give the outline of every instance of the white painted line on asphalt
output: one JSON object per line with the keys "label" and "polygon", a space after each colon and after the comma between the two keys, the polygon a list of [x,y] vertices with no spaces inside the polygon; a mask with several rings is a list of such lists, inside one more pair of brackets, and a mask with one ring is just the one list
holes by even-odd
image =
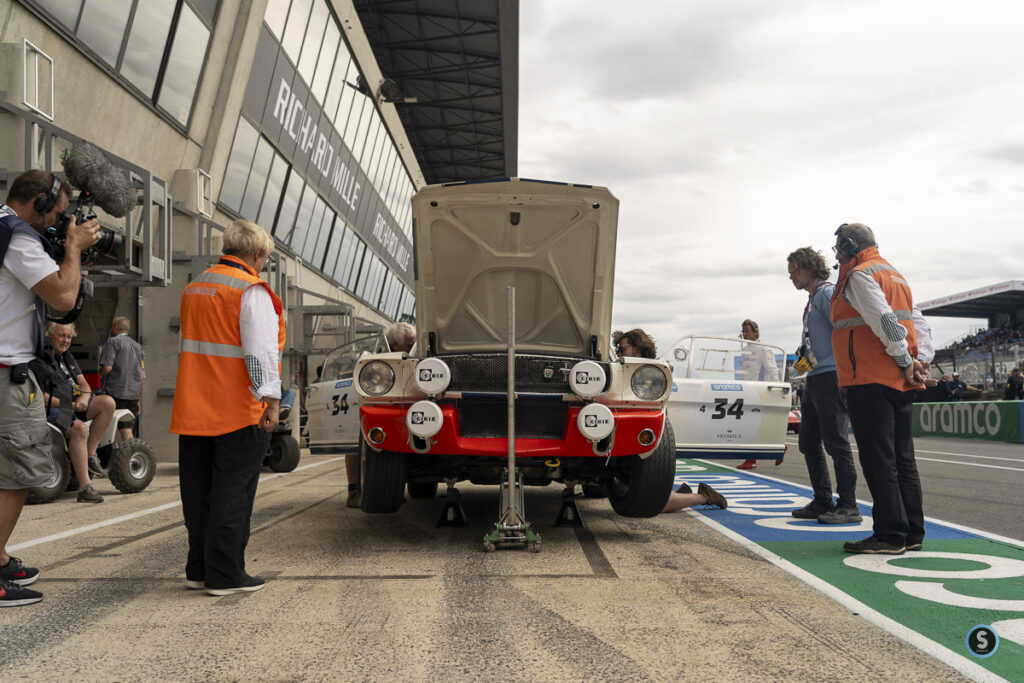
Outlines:
{"label": "white painted line on asphalt", "polygon": [[912,645],[976,681],[1007,683],[1005,679],[991,672],[956,652],[916,632],[873,609],[819,578],[717,522],[694,510],[685,510],[688,514],[800,580],[877,626]]}
{"label": "white painted line on asphalt", "polygon": [[[180,500],[106,520],[39,538],[8,546],[8,553],[32,547],[99,529],[171,509],[181,506]],[[344,458],[344,456],[298,467],[291,472],[267,475],[260,478],[260,483],[278,478],[340,460]]]}
{"label": "white painted line on asphalt", "polygon": [[934,458],[929,458],[915,457],[916,461],[938,462],[939,463],[956,464],[961,466],[985,468],[1015,471],[1024,473],[1024,468],[1017,468],[977,463],[968,463],[952,460],[946,460]]}

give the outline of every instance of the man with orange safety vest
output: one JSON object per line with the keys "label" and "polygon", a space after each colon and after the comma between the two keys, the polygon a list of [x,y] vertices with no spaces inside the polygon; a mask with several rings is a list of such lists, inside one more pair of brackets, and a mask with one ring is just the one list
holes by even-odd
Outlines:
{"label": "man with orange safety vest", "polygon": [[286,336],[282,302],[258,274],[275,245],[269,233],[250,221],[236,220],[225,229],[221,259],[187,285],[182,295],[179,361],[170,432],[179,434],[179,476],[183,512],[190,546],[186,566],[186,587],[218,595],[260,590],[265,582],[246,573],[244,553],[250,533],[250,521],[259,475],[272,432],[277,425],[281,392],[279,360]]}
{"label": "man with orange safety vest", "polygon": [[848,411],[859,451],[860,464],[873,499],[873,534],[864,540],[844,543],[844,551],[855,553],[901,555],[907,550],[921,550],[924,536],[924,520],[921,485],[916,466],[912,436],[912,392],[924,388],[929,365],[934,355],[930,329],[914,300],[908,282],[895,268],[880,256],[873,232],[865,224],[843,224],[836,230],[834,251],[841,267],[831,301],[832,343],[839,385],[847,388]]}

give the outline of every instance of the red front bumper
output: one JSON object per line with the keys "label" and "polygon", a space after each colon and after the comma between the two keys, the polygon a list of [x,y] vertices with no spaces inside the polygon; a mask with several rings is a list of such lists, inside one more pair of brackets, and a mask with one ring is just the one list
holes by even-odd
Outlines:
{"label": "red front bumper", "polygon": [[[615,420],[614,440],[611,452],[598,454],[594,452],[593,444],[580,433],[575,422],[581,407],[572,405],[568,410],[563,439],[516,438],[515,443],[516,456],[548,458],[561,457],[618,457],[645,453],[653,449],[660,438],[664,421],[664,412],[656,409],[613,409]],[[452,405],[440,405],[444,419],[442,429],[431,439],[428,453],[448,455],[483,456],[505,457],[508,453],[507,438],[459,437],[458,412]],[[377,426],[385,432],[384,442],[373,446],[379,449],[398,452],[416,452],[412,447],[405,421],[408,405],[387,405],[383,406],[360,406],[360,417],[362,433],[368,445],[372,443],[367,437],[369,431]],[[650,446],[641,446],[637,437],[645,428],[654,431],[654,439]]]}

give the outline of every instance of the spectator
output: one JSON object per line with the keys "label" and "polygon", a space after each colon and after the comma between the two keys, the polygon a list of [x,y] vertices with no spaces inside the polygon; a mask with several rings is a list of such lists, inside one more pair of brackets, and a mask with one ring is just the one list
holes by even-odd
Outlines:
{"label": "spectator", "polygon": [[952,378],[947,384],[947,389],[949,393],[949,401],[956,402],[963,401],[963,392],[966,390],[981,391],[977,388],[967,384],[962,381],[958,372],[952,372]]}
{"label": "spectator", "polygon": [[[750,381],[779,381],[779,373],[772,351],[767,347],[758,345],[744,344],[741,362],[742,379]],[[755,321],[748,319],[741,324],[741,338],[750,341],[759,341],[759,326]],[[756,459],[748,459],[736,467],[746,470],[756,469],[757,465]]]}
{"label": "spectator", "polygon": [[[677,490],[670,493],[669,498],[662,512],[667,513],[698,505],[711,504],[723,509],[727,508],[727,500],[710,486],[701,482],[698,487],[698,493],[693,493],[691,489],[684,481]],[[638,357],[656,359],[656,346],[652,338],[641,329],[637,328],[625,333],[617,331],[613,334],[612,339],[615,346],[617,355],[621,357]]]}
{"label": "spectator", "polygon": [[215,596],[261,590],[266,581],[246,573],[245,554],[260,468],[279,418],[281,389],[279,363],[285,340],[284,304],[259,275],[275,245],[272,236],[253,222],[236,219],[224,229],[221,259],[185,287],[181,301],[181,345],[170,432],[179,434],[179,483],[189,546],[185,572],[187,589],[203,589]]}
{"label": "spectator", "polygon": [[1015,367],[1009,375],[1005,384],[1004,393],[1004,400],[1017,400],[1021,398],[1022,391],[1024,391],[1024,381],[1019,368]]}
{"label": "spectator", "polygon": [[[96,454],[99,442],[111,421],[115,407],[114,398],[104,395],[94,395],[77,362],[69,349],[76,332],[74,324],[49,323],[46,334],[51,346],[46,355],[50,364],[72,391],[75,419],[69,428],[64,432],[68,446],[68,454],[78,482],[77,502],[100,503],[105,499],[95,491],[90,478],[90,469],[94,475],[102,475],[103,471]],[[47,403],[47,420],[56,425],[60,407],[60,400],[48,393],[43,396]],[[84,422],[90,420],[88,429]]]}
{"label": "spectator", "polygon": [[901,555],[907,550],[921,550],[925,533],[922,492],[914,454],[912,433],[913,391],[923,389],[933,355],[930,329],[915,302],[906,279],[881,257],[872,230],[863,224],[843,224],[837,229],[834,250],[841,265],[831,304],[832,342],[839,384],[847,389],[848,410],[859,451],[860,465],[873,500],[873,534],[863,540],[844,543],[844,551],[854,553]]}
{"label": "spectator", "polygon": [[[807,246],[796,250],[787,257],[789,276],[795,288],[808,292],[808,300],[803,313],[801,354],[813,368],[807,372],[798,443],[799,448],[805,459],[814,496],[811,502],[790,514],[799,519],[815,519],[826,524],[862,522],[856,499],[856,470],[847,434],[849,429],[845,391],[839,387],[832,347],[832,326],[830,309],[834,286],[828,279],[830,272],[823,255]],[[832,458],[836,479],[837,504],[833,504],[832,489],[825,449]]]}
{"label": "spectator", "polygon": [[[42,236],[68,204],[71,186],[45,171],[29,170],[13,178],[5,204],[0,205],[0,302],[0,370],[0,528],[0,608],[39,603],[44,595],[27,587],[37,580],[40,572],[7,553],[6,544],[16,526],[30,487],[51,484],[57,475],[51,455],[51,440],[43,399],[44,374],[51,372],[35,359],[43,352],[43,326],[47,305],[63,311],[73,308],[81,282],[81,251],[97,243],[99,223],[93,218],[79,225],[72,215],[67,230],[64,258],[58,266],[50,243]],[[63,386],[59,391],[68,396]]]}
{"label": "spectator", "polygon": [[[405,322],[398,322],[389,326],[384,334],[391,352],[410,353],[416,342],[416,334],[415,327]],[[360,469],[360,453],[348,453],[346,457],[346,471],[348,483],[348,494],[346,502],[346,506],[350,508],[357,508],[361,506]]]}
{"label": "spectator", "polygon": [[145,381],[144,353],[140,344],[129,336],[130,322],[127,317],[118,317],[113,320],[111,334],[102,347],[99,360],[99,370],[103,383],[103,392],[112,397],[117,409],[129,409],[136,419],[131,422],[119,422],[118,427],[121,438],[126,441],[134,436],[133,427],[139,415],[141,391]]}

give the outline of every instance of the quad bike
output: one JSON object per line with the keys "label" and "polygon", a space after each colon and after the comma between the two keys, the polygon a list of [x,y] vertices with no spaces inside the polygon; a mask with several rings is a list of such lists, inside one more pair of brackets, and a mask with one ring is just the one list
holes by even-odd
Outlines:
{"label": "quad bike", "polygon": [[[134,438],[115,442],[119,422],[132,422],[134,417],[129,409],[114,410],[112,420],[100,439],[97,454],[103,469],[116,489],[123,493],[136,493],[145,489],[155,476],[157,466],[155,454],[150,445],[142,439]],[[70,487],[77,489],[77,482],[70,462],[66,437],[57,426],[50,424],[52,440],[51,456],[56,464],[58,473],[57,480],[50,486],[30,487],[27,499],[28,503],[49,503]],[[86,427],[90,426],[92,421],[86,421]]]}

